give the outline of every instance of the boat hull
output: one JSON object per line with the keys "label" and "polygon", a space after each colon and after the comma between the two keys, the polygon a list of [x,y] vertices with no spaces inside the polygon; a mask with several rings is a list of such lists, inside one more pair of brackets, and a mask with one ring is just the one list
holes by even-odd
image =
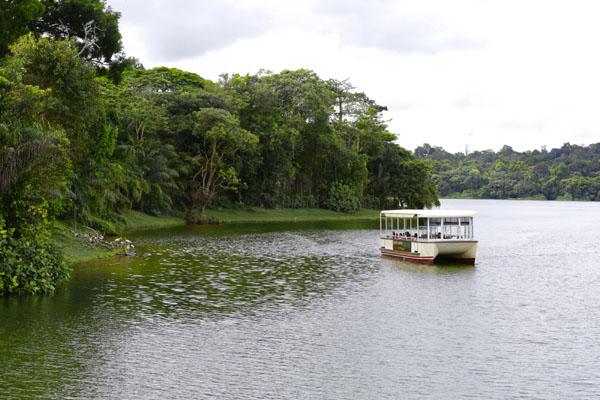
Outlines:
{"label": "boat hull", "polygon": [[472,265],[475,264],[477,245],[477,241],[473,240],[409,240],[382,238],[380,247],[382,255],[387,257],[391,257],[405,261],[426,264],[432,264],[436,262],[449,262]]}
{"label": "boat hull", "polygon": [[395,258],[404,261],[422,264],[432,265],[434,262],[434,257],[423,257],[409,254],[402,252],[381,248],[381,252],[382,256]]}

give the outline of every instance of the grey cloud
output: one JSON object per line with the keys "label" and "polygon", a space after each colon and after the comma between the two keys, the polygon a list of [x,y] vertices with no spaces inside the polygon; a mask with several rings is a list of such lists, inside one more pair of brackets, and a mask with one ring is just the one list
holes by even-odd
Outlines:
{"label": "grey cloud", "polygon": [[394,2],[388,0],[358,1],[325,0],[316,7],[319,11],[329,15],[335,22],[333,29],[339,32],[342,42],[346,45],[350,46],[379,48],[400,53],[434,53],[445,51],[470,49],[480,47],[482,43],[468,38],[462,34],[447,26],[433,14],[423,15],[414,15],[404,14],[394,9]]}
{"label": "grey cloud", "polygon": [[[146,53],[156,61],[161,62],[176,61],[183,58],[189,58],[229,46],[241,39],[254,37],[288,28],[337,34],[344,46],[380,48],[401,53],[433,53],[441,51],[470,48],[476,44],[445,26],[431,15],[403,15],[393,10],[394,3],[388,0],[357,1],[353,0],[307,0],[291,3],[268,0],[169,0],[109,0],[110,6],[123,13],[122,22],[138,30]],[[306,11],[303,15],[295,15],[298,9]]]}
{"label": "grey cloud", "polygon": [[454,36],[452,32],[447,32],[429,24],[407,20],[396,19],[392,21],[386,18],[379,21],[371,21],[359,25],[348,30],[347,35],[342,37],[345,44],[351,46],[380,48],[400,53],[434,53],[451,50],[459,50],[476,47],[476,44],[462,37]]}
{"label": "grey cloud", "polygon": [[240,8],[235,1],[228,0],[212,1],[187,1],[183,0],[161,1],[148,1],[114,0],[110,3],[116,11],[122,11],[124,20],[136,28],[145,42],[145,47],[156,61],[176,61],[180,59],[202,55],[208,51],[222,48],[232,44],[240,39],[259,35],[268,29],[268,15],[260,10],[254,11]]}

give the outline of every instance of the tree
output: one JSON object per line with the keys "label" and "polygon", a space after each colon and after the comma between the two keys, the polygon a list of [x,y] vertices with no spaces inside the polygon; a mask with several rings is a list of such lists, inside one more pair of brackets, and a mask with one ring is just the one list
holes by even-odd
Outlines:
{"label": "tree", "polygon": [[148,133],[154,138],[161,131],[165,129],[167,124],[166,111],[164,107],[159,102],[154,93],[140,90],[126,81],[119,94],[118,105],[119,118],[125,130],[134,134],[136,141],[142,142]]}
{"label": "tree", "polygon": [[342,80],[331,79],[326,81],[335,97],[334,104],[334,110],[331,116],[332,123],[336,132],[346,143],[349,148],[354,148],[358,153],[361,149],[361,133],[364,133],[364,122],[371,121],[380,116],[381,112],[387,110],[387,107],[381,106],[361,92],[356,92],[348,80]]}
{"label": "tree", "polygon": [[117,130],[108,115],[108,90],[101,80],[97,79],[95,68],[78,56],[76,44],[71,40],[54,40],[46,37],[36,38],[31,34],[19,39],[12,47],[12,53],[6,60],[12,79],[48,93],[43,109],[40,113],[39,118],[55,126],[60,126],[69,140],[68,153],[73,167],[70,182],[70,190],[69,215],[77,220],[94,225],[93,221],[100,215],[104,218],[110,217],[113,211],[127,203],[120,189],[124,184],[123,170],[112,159],[116,144]]}
{"label": "tree", "polygon": [[[194,113],[194,125],[189,149],[186,153],[185,159],[188,164],[189,187],[189,202],[186,216],[189,223],[193,223],[202,218],[205,208],[213,202],[219,189],[235,189],[238,183],[237,171],[233,165],[235,161],[235,157],[240,149],[255,146],[258,141],[254,135],[239,126],[239,121],[225,109],[205,108]],[[201,208],[196,216],[197,207]]]}
{"label": "tree", "polygon": [[518,152],[508,146],[504,146],[497,152],[489,150],[473,152],[467,156],[447,153],[442,149],[431,152],[432,147],[426,144],[416,149],[417,154],[432,161],[434,179],[442,196],[484,197],[491,198],[544,198],[549,200],[564,199],[598,200],[597,180],[600,175],[600,160],[599,145],[580,146],[567,143],[560,148]]}
{"label": "tree", "polygon": [[59,198],[66,193],[66,185],[71,168],[68,152],[69,141],[65,132],[60,125],[48,121],[45,117],[53,102],[51,90],[26,83],[22,76],[22,71],[19,64],[10,60],[7,67],[0,69],[0,212],[9,226],[15,226],[18,234],[18,216],[22,209],[15,200],[21,196],[36,204],[47,204],[52,198]]}
{"label": "tree", "polygon": [[9,46],[21,36],[29,32],[29,25],[43,14],[45,8],[40,0],[0,0],[0,58],[4,57],[9,52]]}
{"label": "tree", "polygon": [[50,97],[50,91],[26,84],[15,78],[15,71],[0,68],[0,295],[11,293],[47,293],[53,291],[58,284],[68,277],[68,269],[60,253],[48,242],[50,221],[61,209],[70,173],[70,164],[67,151],[68,141],[64,132],[60,127],[49,123],[42,119]]}
{"label": "tree", "polygon": [[50,37],[54,39],[70,39],[77,43],[78,55],[99,66],[115,63],[122,63],[125,57],[121,55],[113,61],[113,56],[120,54],[122,49],[121,36],[118,25],[120,14],[111,9],[104,0],[0,0],[0,58],[8,53],[9,46],[21,36],[31,32],[40,37]]}
{"label": "tree", "polygon": [[161,136],[168,128],[167,110],[161,97],[165,95],[142,84],[145,78],[145,72],[132,69],[125,74],[119,86],[110,85],[113,95],[113,109],[120,133],[115,158],[125,172],[124,196],[129,200],[129,207],[139,209],[152,214],[158,214],[170,211],[173,205],[172,193],[177,191],[179,187],[176,182],[179,175],[177,171],[177,162],[179,158],[174,146],[161,140]]}
{"label": "tree", "polygon": [[381,207],[385,206],[387,198],[393,198],[395,204],[403,208],[419,208],[429,207],[433,205],[439,205],[435,183],[429,178],[431,170],[428,161],[415,159],[413,155],[409,152],[392,143],[388,143],[385,147],[381,160],[380,169],[380,173],[378,178],[379,192]]}
{"label": "tree", "polygon": [[78,54],[87,60],[100,65],[110,63],[113,56],[122,50],[121,36],[118,25],[120,14],[109,7],[104,0],[42,0],[45,10],[42,15],[29,25],[31,29],[36,34],[49,36],[55,39],[72,39],[78,44]]}
{"label": "tree", "polygon": [[11,78],[27,85],[49,91],[47,104],[41,117],[45,120],[64,127],[70,141],[74,159],[82,159],[100,150],[92,132],[99,135],[105,134],[101,129],[104,122],[103,100],[100,91],[100,87],[95,78],[95,72],[93,68],[77,56],[77,50],[74,42],[67,40],[54,40],[47,38],[41,38],[37,39],[30,34],[19,39],[12,47],[12,53],[6,62],[10,67]]}
{"label": "tree", "polygon": [[[21,121],[13,121],[9,120],[0,124],[0,195],[5,205],[4,209],[6,217],[10,215],[7,211],[19,188],[27,188],[27,197],[31,199],[36,197],[49,198],[66,194],[65,182],[68,175],[69,165],[66,150],[68,142],[63,132],[35,122],[28,126]],[[39,171],[45,171],[44,176],[40,175]],[[13,219],[9,219],[10,223],[17,222]]]}
{"label": "tree", "polygon": [[258,156],[246,164],[241,177],[249,183],[243,197],[263,206],[276,207],[333,207],[339,192],[352,193],[358,204],[364,203],[374,207],[378,206],[389,191],[383,186],[381,174],[384,150],[389,146],[401,148],[393,143],[397,137],[388,131],[382,113],[386,108],[378,105],[364,94],[356,91],[348,81],[322,80],[313,71],[300,70],[296,71],[284,71],[279,74],[263,72],[253,76],[238,76],[227,77],[222,81],[225,88],[241,99],[239,109],[241,126],[259,136]]}

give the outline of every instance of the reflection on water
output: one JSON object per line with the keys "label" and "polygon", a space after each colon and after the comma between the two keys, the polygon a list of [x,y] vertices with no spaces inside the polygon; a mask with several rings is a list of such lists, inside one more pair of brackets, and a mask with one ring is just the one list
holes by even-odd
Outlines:
{"label": "reflection on water", "polygon": [[52,297],[0,299],[0,398],[124,398],[133,399],[192,398],[257,399],[304,398],[367,399],[402,398],[591,398],[600,396],[597,348],[600,326],[596,313],[600,306],[596,291],[600,278],[596,240],[600,233],[600,204],[484,201],[455,201],[444,202],[445,207],[474,209],[481,212],[474,230],[480,240],[478,266],[422,266],[379,257],[376,227],[354,224],[294,224],[184,228],[137,235],[141,255],[134,258],[117,258],[79,265],[70,284]]}
{"label": "reflection on water", "polygon": [[[348,231],[269,232],[259,233],[181,236],[177,238],[161,237],[148,239],[140,256],[132,259],[117,259],[84,265],[88,269],[100,268],[113,270],[114,277],[108,278],[99,299],[114,308],[116,313],[158,317],[189,318],[194,320],[236,315],[243,316],[265,312],[269,308],[283,309],[300,307],[305,303],[327,295],[345,283],[355,281],[362,282],[379,261],[373,255],[376,248],[365,249],[357,246],[363,236],[370,235],[372,231]],[[371,241],[376,245],[375,237]]]}

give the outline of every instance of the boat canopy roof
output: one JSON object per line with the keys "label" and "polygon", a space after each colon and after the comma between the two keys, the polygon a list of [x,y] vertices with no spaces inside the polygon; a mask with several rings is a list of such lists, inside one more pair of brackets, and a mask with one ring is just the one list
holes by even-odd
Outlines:
{"label": "boat canopy roof", "polygon": [[456,217],[472,217],[477,214],[475,211],[467,210],[449,210],[437,209],[433,210],[413,209],[402,209],[398,210],[385,210],[381,211],[381,215],[386,217],[407,218],[417,217],[420,218],[433,218]]}

